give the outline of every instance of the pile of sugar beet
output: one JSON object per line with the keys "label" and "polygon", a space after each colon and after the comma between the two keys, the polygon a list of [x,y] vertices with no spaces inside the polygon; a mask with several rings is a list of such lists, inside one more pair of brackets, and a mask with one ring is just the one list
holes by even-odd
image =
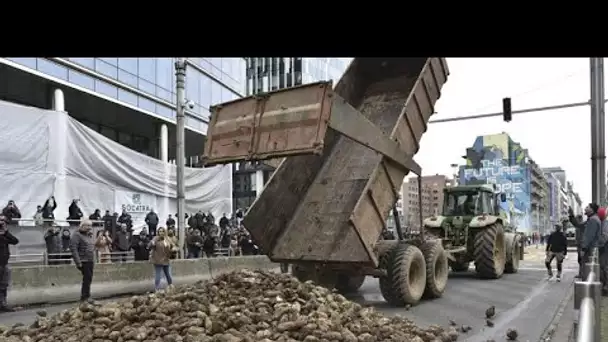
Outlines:
{"label": "pile of sugar beet", "polygon": [[329,341],[362,342],[385,341],[455,341],[458,335],[453,327],[447,330],[437,326],[419,328],[411,321],[401,317],[386,317],[370,307],[364,307],[348,300],[340,294],[308,282],[302,283],[290,275],[261,271],[244,270],[219,276],[213,280],[121,300],[103,305],[82,304],[47,318],[45,312],[40,312],[36,322],[29,327],[19,324],[4,330],[0,336],[0,341],[29,341],[110,342],[144,341],[173,342],[207,341],[214,342]]}

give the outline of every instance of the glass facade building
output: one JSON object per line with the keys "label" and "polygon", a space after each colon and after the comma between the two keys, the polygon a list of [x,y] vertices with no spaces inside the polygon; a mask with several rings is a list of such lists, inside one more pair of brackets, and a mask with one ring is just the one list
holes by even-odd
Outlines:
{"label": "glass facade building", "polygon": [[[105,57],[103,58],[7,58],[9,60],[45,74],[109,97],[117,101],[134,106],[146,112],[153,113],[172,122],[175,118],[175,58],[127,58]],[[245,71],[246,67],[244,58],[188,58],[186,97],[195,103],[195,108],[187,111],[186,126],[202,134],[206,133],[210,105],[235,99],[245,94],[246,86]]]}
{"label": "glass facade building", "polygon": [[[327,81],[332,80],[335,84],[341,77],[353,58],[315,58],[293,57],[252,57],[246,59],[246,84],[245,91],[246,95],[252,95],[319,81]],[[262,162],[242,162],[234,165],[233,188],[234,208],[245,208],[251,205],[263,188],[274,170],[271,166]]]}

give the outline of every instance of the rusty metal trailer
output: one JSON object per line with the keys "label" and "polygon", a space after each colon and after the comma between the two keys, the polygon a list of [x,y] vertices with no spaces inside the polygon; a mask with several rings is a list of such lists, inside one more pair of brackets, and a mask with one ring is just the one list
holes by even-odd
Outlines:
{"label": "rusty metal trailer", "polygon": [[263,160],[284,157],[262,192],[247,212],[243,222],[256,243],[273,261],[293,264],[294,274],[302,279],[310,279],[345,291],[357,289],[367,275],[379,277],[381,290],[386,300],[395,305],[416,304],[425,294],[430,297],[441,297],[447,282],[447,255],[440,241],[422,235],[415,239],[404,239],[402,231],[398,229],[399,241],[380,240],[388,216],[397,201],[403,179],[410,171],[420,175],[421,168],[413,159],[449,72],[444,58],[355,58],[335,88],[328,82],[320,82],[240,99],[213,107],[205,149],[205,164],[210,165],[247,160]]}

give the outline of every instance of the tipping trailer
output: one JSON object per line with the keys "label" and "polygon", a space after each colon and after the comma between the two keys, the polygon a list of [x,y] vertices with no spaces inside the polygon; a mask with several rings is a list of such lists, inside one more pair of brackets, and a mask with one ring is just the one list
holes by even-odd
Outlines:
{"label": "tipping trailer", "polygon": [[422,169],[412,158],[419,148],[419,144],[449,72],[444,58],[355,58],[333,90],[330,82],[320,82],[240,99],[213,107],[205,149],[205,165],[212,165],[248,160],[264,160],[284,157],[262,192],[246,213],[243,222],[257,245],[272,261],[292,264],[293,273],[302,280],[310,279],[324,285],[346,291],[358,290],[367,275],[378,277],[383,297],[393,305],[415,304],[423,297],[441,297],[447,283],[448,259],[440,240],[425,235],[423,229],[419,236],[405,238],[401,226],[397,225],[398,240],[386,241],[380,238],[390,212],[394,210],[403,179],[410,171],[420,175]]}

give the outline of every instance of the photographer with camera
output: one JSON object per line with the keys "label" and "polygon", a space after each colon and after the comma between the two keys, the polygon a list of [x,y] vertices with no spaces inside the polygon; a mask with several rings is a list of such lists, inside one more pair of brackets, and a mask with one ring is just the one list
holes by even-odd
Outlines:
{"label": "photographer with camera", "polygon": [[0,312],[10,312],[15,311],[7,305],[7,292],[11,281],[10,272],[10,268],[8,264],[10,257],[10,245],[16,245],[20,242],[15,236],[11,234],[7,227],[7,218],[4,216],[0,216]]}

